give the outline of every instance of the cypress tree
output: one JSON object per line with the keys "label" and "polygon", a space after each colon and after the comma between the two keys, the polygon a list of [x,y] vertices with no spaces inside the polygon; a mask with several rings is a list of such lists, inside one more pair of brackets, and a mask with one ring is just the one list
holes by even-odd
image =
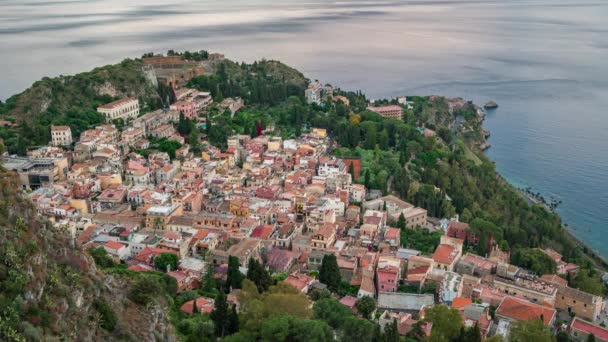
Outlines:
{"label": "cypress tree", "polygon": [[326,254],[323,258],[321,267],[319,271],[319,281],[324,284],[327,285],[330,290],[334,292],[338,291],[341,283],[341,278],[337,261],[335,254]]}
{"label": "cypress tree", "polygon": [[226,332],[226,328],[228,324],[228,308],[226,296],[223,292],[220,292],[215,299],[215,303],[214,310],[211,314],[211,317],[215,324],[215,328],[216,336],[220,337],[224,337]]}
{"label": "cypress tree", "polygon": [[228,318],[227,330],[228,334],[233,334],[238,332],[239,328],[239,319],[235,304],[233,304],[230,312]]}
{"label": "cypress tree", "polygon": [[241,285],[243,277],[239,270],[239,261],[237,257],[230,255],[229,259],[226,284],[226,292],[228,292],[232,289],[237,289],[241,288]]}

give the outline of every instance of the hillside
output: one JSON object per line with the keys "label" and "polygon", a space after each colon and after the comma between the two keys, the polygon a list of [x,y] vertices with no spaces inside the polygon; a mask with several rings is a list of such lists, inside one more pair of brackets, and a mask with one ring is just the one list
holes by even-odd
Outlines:
{"label": "hillside", "polygon": [[140,60],[127,59],[120,63],[96,68],[91,71],[82,73],[72,76],[47,77],[34,83],[30,88],[19,94],[12,96],[4,103],[0,103],[0,119],[8,120],[20,124],[19,129],[12,129],[0,128],[0,138],[4,139],[6,145],[10,153],[22,153],[27,146],[46,144],[50,139],[50,125],[68,125],[72,127],[72,131],[75,136],[94,125],[103,122],[103,117],[95,111],[98,106],[120,98],[129,96],[139,98],[141,106],[143,111],[154,109],[159,107],[157,91],[146,79],[142,68],[144,63]]}
{"label": "hillside", "polygon": [[55,230],[49,223],[39,221],[35,210],[28,200],[15,193],[18,188],[18,180],[4,170],[0,171],[0,257],[3,261],[0,265],[0,341],[74,340],[83,341],[110,340],[153,340],[170,341],[175,340],[173,329],[167,318],[168,297],[162,295],[162,289],[154,289],[158,294],[146,305],[140,305],[129,299],[132,285],[148,275],[137,275],[105,274],[98,271],[92,259],[65,237],[65,232]]}

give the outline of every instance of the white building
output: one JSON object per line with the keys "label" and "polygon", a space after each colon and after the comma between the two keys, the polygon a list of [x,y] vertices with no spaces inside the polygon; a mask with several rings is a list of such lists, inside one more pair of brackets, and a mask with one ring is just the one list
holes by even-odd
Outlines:
{"label": "white building", "polygon": [[73,141],[72,138],[71,128],[68,126],[51,126],[52,146],[66,146],[71,145]]}
{"label": "white building", "polygon": [[308,88],[305,91],[305,96],[308,104],[316,103],[317,104],[321,104],[321,92],[323,88],[323,85],[317,82],[316,84],[310,84]]}
{"label": "white building", "polygon": [[109,121],[120,119],[127,120],[136,118],[139,114],[139,104],[138,99],[134,98],[125,98],[120,100],[109,103],[98,107],[97,111],[105,116],[106,120]]}

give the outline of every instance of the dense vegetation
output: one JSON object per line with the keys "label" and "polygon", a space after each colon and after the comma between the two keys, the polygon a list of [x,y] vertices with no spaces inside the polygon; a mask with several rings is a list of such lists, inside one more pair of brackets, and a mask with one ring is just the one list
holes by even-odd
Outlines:
{"label": "dense vegetation", "polygon": [[141,60],[127,59],[120,63],[97,68],[89,72],[82,73],[72,76],[61,76],[53,78],[46,77],[34,83],[30,88],[19,94],[11,97],[4,103],[0,102],[0,119],[6,119],[20,124],[18,128],[12,129],[0,127],[0,136],[4,141],[9,153],[24,154],[28,147],[47,144],[50,140],[50,125],[67,125],[71,127],[73,136],[78,137],[81,132],[103,122],[103,116],[96,112],[98,106],[126,96],[139,98],[142,113],[160,107],[160,99],[157,92],[147,81],[142,70],[143,64]]}

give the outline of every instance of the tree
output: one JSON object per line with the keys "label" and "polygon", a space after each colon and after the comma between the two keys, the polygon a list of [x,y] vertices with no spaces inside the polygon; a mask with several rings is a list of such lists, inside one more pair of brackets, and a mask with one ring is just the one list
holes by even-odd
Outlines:
{"label": "tree", "polygon": [[319,281],[327,286],[332,292],[336,292],[340,289],[341,278],[337,261],[335,254],[326,254],[323,258],[321,267],[319,271]]}
{"label": "tree", "polygon": [[589,342],[595,342],[596,340],[595,335],[593,334],[589,334],[586,341]]}
{"label": "tree", "polygon": [[342,304],[334,298],[328,298],[324,299],[321,299],[315,302],[313,306],[313,318],[319,320],[323,321],[330,325],[332,328],[337,329],[341,327],[345,319],[351,316],[353,316],[353,312],[347,307]]}
{"label": "tree", "polygon": [[384,336],[383,341],[388,342],[399,342],[400,340],[400,334],[399,334],[397,321],[398,320],[394,319],[393,320],[390,324],[387,324],[384,328]]}
{"label": "tree", "polygon": [[177,269],[179,259],[177,255],[170,253],[161,253],[159,257],[154,258],[154,265],[157,270],[164,272],[166,272]]}
{"label": "tree", "polygon": [[466,329],[463,341],[470,342],[481,342],[482,340],[480,329],[478,323],[476,322],[474,326],[470,328]]}
{"label": "tree", "polygon": [[229,258],[227,274],[227,279],[225,285],[226,292],[228,292],[232,289],[240,289],[243,278],[242,274],[239,270],[239,259],[235,256],[230,255]]}
{"label": "tree", "polygon": [[450,308],[444,305],[437,305],[426,310],[425,315],[425,320],[433,323],[431,337],[435,340],[448,339],[454,339],[460,335],[460,329],[462,326],[462,319],[458,311]]}
{"label": "tree", "polygon": [[142,305],[146,305],[152,301],[159,293],[159,289],[162,285],[160,283],[157,278],[151,276],[145,275],[147,276],[140,277],[131,288],[129,292],[129,298],[136,303]]}
{"label": "tree", "polygon": [[193,308],[192,313],[195,314],[199,313],[199,311],[197,301],[198,298],[194,298],[193,301]]}
{"label": "tree", "polygon": [[175,151],[181,147],[181,145],[179,142],[172,140],[164,140],[159,143],[158,148],[159,151],[165,152],[168,154],[171,159],[175,159],[176,155]]}
{"label": "tree", "polygon": [[237,310],[235,304],[233,304],[231,308],[231,310],[228,316],[227,330],[229,335],[237,333],[239,329],[239,319]]}
{"label": "tree", "polygon": [[536,248],[522,248],[516,250],[511,257],[511,264],[531,270],[539,275],[555,273],[557,267],[555,261],[541,250]]}
{"label": "tree", "polygon": [[200,155],[201,147],[200,141],[199,138],[199,134],[198,129],[192,129],[188,137],[188,141],[190,145],[191,149],[194,154]]}
{"label": "tree", "polygon": [[345,319],[339,333],[341,341],[372,341],[375,334],[375,324],[368,320],[357,318],[352,316]]}
{"label": "tree", "polygon": [[585,292],[593,294],[599,296],[604,296],[605,288],[601,280],[598,275],[594,273],[589,269],[581,269],[577,274],[572,282],[573,286]]}
{"label": "tree", "polygon": [[192,122],[188,119],[186,119],[183,113],[184,112],[180,112],[179,117],[177,131],[184,136],[189,135],[192,130]]}
{"label": "tree", "polygon": [[371,318],[371,314],[376,310],[376,302],[373,297],[368,296],[364,296],[362,297],[356,301],[355,306],[357,310],[363,317],[364,318],[369,319]]}
{"label": "tree", "polygon": [[398,218],[397,227],[401,229],[405,229],[406,227],[406,220],[404,216],[403,211]]}
{"label": "tree", "polygon": [[211,314],[211,317],[215,324],[216,336],[220,337],[224,337],[227,331],[229,321],[229,317],[227,299],[224,293],[220,292],[215,300],[214,309]]}
{"label": "tree", "polygon": [[273,284],[272,278],[269,272],[262,266],[260,262],[255,259],[251,258],[250,257],[248,265],[247,278],[254,282],[258,289],[260,293],[267,291],[269,287]]}
{"label": "tree", "polygon": [[509,341],[516,342],[525,342],[529,341],[542,342],[552,342],[552,335],[550,330],[544,325],[543,321],[536,319],[537,320],[520,321],[516,322],[512,327],[510,331],[510,336]]}
{"label": "tree", "polygon": [[364,184],[366,189],[371,189],[371,179],[370,170],[368,169],[366,169],[365,174]]}

